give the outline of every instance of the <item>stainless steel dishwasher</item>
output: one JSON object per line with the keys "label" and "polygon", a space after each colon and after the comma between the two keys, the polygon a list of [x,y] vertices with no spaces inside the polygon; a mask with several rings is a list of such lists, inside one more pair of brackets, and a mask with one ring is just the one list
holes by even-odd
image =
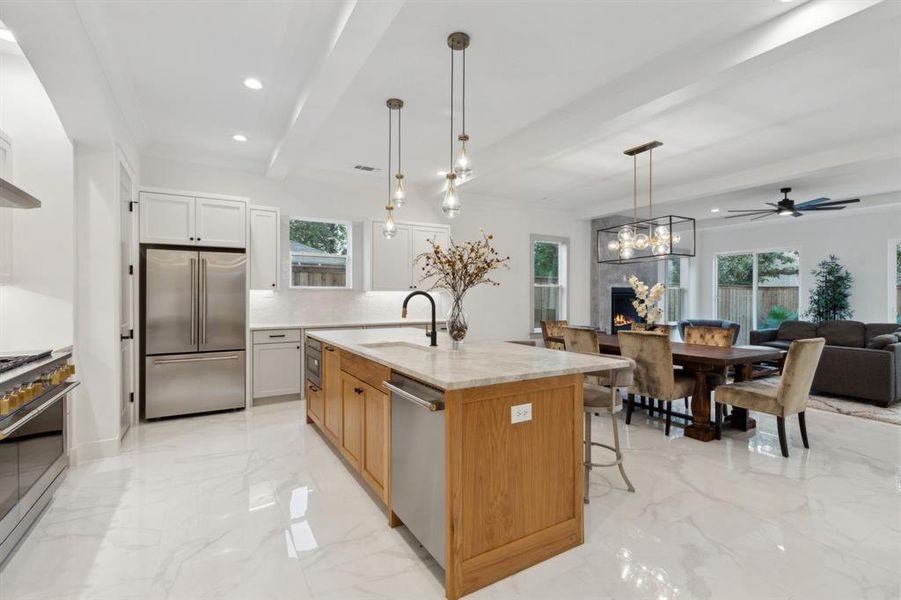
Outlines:
{"label": "stainless steel dishwasher", "polygon": [[443,392],[395,373],[390,381],[382,384],[391,394],[392,427],[391,474],[391,508],[410,531],[443,568],[445,564],[445,431]]}

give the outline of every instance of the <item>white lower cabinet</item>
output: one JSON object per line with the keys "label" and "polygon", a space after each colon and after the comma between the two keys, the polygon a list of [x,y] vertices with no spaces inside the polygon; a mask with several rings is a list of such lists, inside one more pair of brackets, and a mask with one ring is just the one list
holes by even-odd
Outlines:
{"label": "white lower cabinet", "polygon": [[301,341],[253,344],[253,398],[260,398],[293,394],[298,396],[301,392],[302,367],[301,362]]}

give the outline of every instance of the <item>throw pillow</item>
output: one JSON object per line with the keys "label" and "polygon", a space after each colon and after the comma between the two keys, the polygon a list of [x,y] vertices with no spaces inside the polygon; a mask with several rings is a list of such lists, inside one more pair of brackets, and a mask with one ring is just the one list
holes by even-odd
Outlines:
{"label": "throw pillow", "polygon": [[867,347],[870,349],[885,349],[889,344],[898,343],[899,339],[895,334],[883,334],[873,337],[870,341]]}

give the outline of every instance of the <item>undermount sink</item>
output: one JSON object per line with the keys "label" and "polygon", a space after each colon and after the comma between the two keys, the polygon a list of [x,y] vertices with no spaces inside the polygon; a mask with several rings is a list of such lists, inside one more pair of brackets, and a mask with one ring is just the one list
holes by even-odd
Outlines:
{"label": "undermount sink", "polygon": [[394,342],[383,342],[363,343],[359,345],[362,347],[375,349],[386,348],[410,348],[418,350],[429,350],[429,346],[402,341],[398,341]]}

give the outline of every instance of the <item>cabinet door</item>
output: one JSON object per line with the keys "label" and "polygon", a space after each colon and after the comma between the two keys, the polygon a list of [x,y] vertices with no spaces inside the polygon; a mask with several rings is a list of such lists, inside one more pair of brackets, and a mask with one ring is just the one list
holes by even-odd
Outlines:
{"label": "cabinet door", "polygon": [[162,194],[141,192],[139,203],[140,229],[140,242],[145,243],[170,244],[195,244],[195,201],[193,197],[170,194]]}
{"label": "cabinet door", "polygon": [[351,465],[359,472],[361,468],[363,453],[363,432],[365,395],[364,384],[352,376],[341,373],[343,409],[342,425],[341,452]]}
{"label": "cabinet door", "polygon": [[306,399],[307,403],[307,411],[308,415],[313,422],[322,427],[324,411],[324,398],[322,388],[316,386],[313,382],[307,381]]}
{"label": "cabinet door", "polygon": [[364,439],[362,473],[364,479],[372,488],[381,499],[387,503],[387,487],[390,456],[390,399],[388,395],[370,386],[363,384],[364,390]]}
{"label": "cabinet door", "polygon": [[[445,228],[414,225],[412,228],[411,241],[411,261],[415,260],[418,255],[432,252],[432,247],[428,240],[434,240],[441,245],[442,248],[446,248],[449,243],[449,231]],[[422,263],[414,263],[412,267],[412,274],[411,283],[413,289],[417,289],[428,290],[434,282],[434,278],[422,279]]]}
{"label": "cabinet door", "polygon": [[398,224],[396,235],[390,239],[386,239],[382,234],[383,221],[373,221],[372,226],[371,251],[371,289],[379,291],[404,291],[412,289],[412,267],[410,250],[411,232],[410,226]]}
{"label": "cabinet door", "polygon": [[246,231],[246,218],[247,206],[244,201],[212,199],[197,197],[196,202],[196,223],[195,236],[198,243],[206,246],[229,247],[245,247]]}
{"label": "cabinet door", "polygon": [[250,288],[260,290],[272,290],[277,288],[278,278],[278,266],[279,211],[275,210],[251,208],[249,212],[250,216]]}
{"label": "cabinet door", "polygon": [[324,408],[323,425],[323,430],[326,435],[336,447],[340,447],[342,424],[342,400],[343,392],[340,367],[340,358],[338,350],[331,346],[323,345],[321,378],[323,385]]}
{"label": "cabinet door", "polygon": [[259,398],[300,393],[301,385],[301,358],[300,345],[294,341],[289,343],[258,344],[253,346],[253,398]]}

